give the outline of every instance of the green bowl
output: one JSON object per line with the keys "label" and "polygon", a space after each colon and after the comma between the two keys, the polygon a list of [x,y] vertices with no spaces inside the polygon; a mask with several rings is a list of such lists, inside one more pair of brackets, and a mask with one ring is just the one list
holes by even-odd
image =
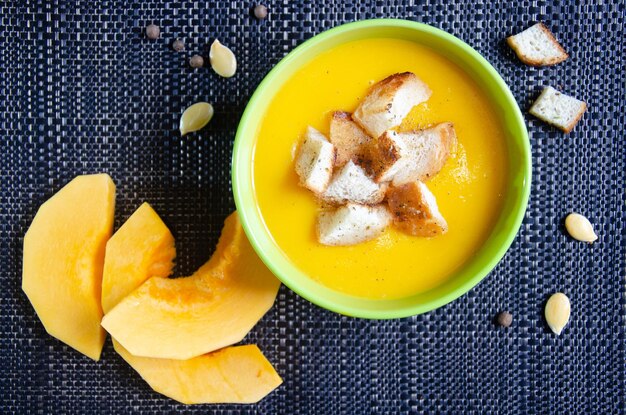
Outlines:
{"label": "green bowl", "polygon": [[[523,117],[512,94],[503,80],[492,66],[475,50],[459,39],[439,29],[421,23],[391,19],[375,19],[347,24],[334,28],[316,36],[296,48],[271,70],[256,90],[246,108],[239,125],[235,139],[232,166],[232,176],[234,196],[241,221],[252,246],[266,265],[284,284],[304,298],[324,308],[349,316],[377,319],[399,318],[423,313],[442,306],[458,298],[480,282],[502,258],[519,230],[527,205],[531,179],[531,156],[528,136]],[[405,298],[389,300],[375,300],[356,297],[330,289],[313,280],[289,261],[275,243],[266,227],[256,202],[253,179],[253,163],[256,134],[268,106],[285,81],[314,57],[343,43],[369,38],[396,38],[413,41],[436,50],[463,69],[485,90],[497,110],[506,134],[509,162],[508,189],[500,216],[487,240],[473,257],[451,276],[447,282],[429,291]]]}

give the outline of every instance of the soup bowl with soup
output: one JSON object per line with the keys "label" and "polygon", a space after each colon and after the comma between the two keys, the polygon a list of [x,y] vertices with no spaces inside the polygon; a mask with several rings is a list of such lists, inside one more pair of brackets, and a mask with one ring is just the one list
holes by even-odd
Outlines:
{"label": "soup bowl with soup", "polygon": [[[423,313],[451,302],[479,283],[501,260],[519,230],[528,201],[531,176],[531,159],[528,136],[522,115],[508,87],[493,67],[476,51],[456,37],[428,25],[402,20],[379,19],[346,24],[317,35],[292,51],[266,76],[253,95],[242,117],[235,140],[232,170],[234,197],[243,226],[252,245],[265,264],[285,285],[306,299],[324,308],[349,316],[378,319],[397,318]],[[458,144],[441,171],[428,184],[448,225],[447,233],[433,238],[416,238],[389,226],[377,239],[350,246],[326,246],[319,242],[315,232],[320,205],[312,193],[300,185],[294,166],[297,148],[309,125],[327,135],[330,116],[334,110],[354,111],[372,84],[392,74],[412,71],[433,91],[428,101],[412,109],[401,124],[404,129],[419,129],[443,122],[453,122]]]}

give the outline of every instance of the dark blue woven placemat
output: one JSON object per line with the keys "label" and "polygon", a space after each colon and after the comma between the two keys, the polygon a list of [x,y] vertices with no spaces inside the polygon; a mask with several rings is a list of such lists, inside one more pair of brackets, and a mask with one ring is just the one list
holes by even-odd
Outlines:
{"label": "dark blue woven placemat", "polygon": [[[321,5],[292,1],[268,1],[270,19],[258,23],[248,12],[253,3],[234,1],[139,1],[107,0],[99,2],[0,2],[0,248],[0,412],[54,414],[166,413],[176,411],[192,413],[326,414],[471,413],[614,414],[626,412],[626,273],[624,103],[624,1],[552,2],[531,0],[496,3],[485,1],[328,1]],[[522,110],[526,110],[543,85],[550,84],[589,102],[589,111],[570,136],[527,116],[532,147],[534,176],[529,207],[521,231],[505,258],[481,284],[456,302],[422,316],[392,321],[369,321],[346,318],[318,308],[282,287],[276,305],[245,340],[258,343],[286,382],[259,405],[185,407],[156,394],[106,345],[100,362],[93,362],[47,335],[20,287],[22,238],[39,205],[78,173],[109,172],[118,186],[116,227],[144,200],[152,203],[177,236],[179,276],[192,271],[207,259],[217,240],[223,219],[234,207],[230,184],[229,165],[234,133],[245,104],[261,79],[289,50],[321,31],[345,22],[374,17],[395,17],[431,23],[465,40],[487,58],[508,82]],[[552,68],[534,69],[520,63],[502,40],[539,20],[548,22],[572,58]],[[240,61],[237,76],[225,81],[207,69],[192,71],[185,61],[194,51],[207,51],[207,42],[217,37],[232,48]],[[550,334],[541,317],[546,296],[559,289],[567,293],[573,302],[571,323],[560,337]],[[181,139],[176,129],[181,109],[201,99],[215,103],[216,116],[202,133]],[[565,214],[576,210],[590,217],[601,239],[591,246],[568,239],[561,228]],[[495,328],[490,319],[503,308],[514,313],[514,325],[508,330]],[[152,42],[142,37],[142,28],[152,21],[162,26],[162,39]],[[174,53],[168,45],[176,36],[187,40],[186,53]]]}

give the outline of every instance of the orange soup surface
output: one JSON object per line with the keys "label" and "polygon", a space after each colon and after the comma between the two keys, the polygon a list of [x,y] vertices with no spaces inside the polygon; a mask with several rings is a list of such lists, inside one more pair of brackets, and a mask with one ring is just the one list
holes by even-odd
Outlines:
{"label": "orange soup surface", "polygon": [[[254,189],[261,215],[276,244],[293,264],[312,278],[332,289],[356,296],[377,299],[401,298],[426,291],[443,283],[479,249],[492,229],[501,209],[507,170],[506,151],[502,127],[487,97],[474,81],[457,66],[433,50],[413,42],[395,39],[371,39],[347,43],[316,57],[286,82],[270,104],[258,132],[254,156]],[[320,205],[311,192],[300,186],[294,168],[294,152],[309,125],[328,135],[330,115],[335,110],[354,111],[370,85],[392,74],[407,71],[413,72],[428,84],[432,91],[431,99],[412,110],[398,130],[421,129],[440,122],[452,121],[455,127],[459,144],[441,172],[426,184],[437,198],[439,208],[449,225],[448,233],[432,238],[420,238],[407,235],[389,227],[381,237],[368,242],[346,247],[332,247],[321,245],[316,239],[316,220]]]}

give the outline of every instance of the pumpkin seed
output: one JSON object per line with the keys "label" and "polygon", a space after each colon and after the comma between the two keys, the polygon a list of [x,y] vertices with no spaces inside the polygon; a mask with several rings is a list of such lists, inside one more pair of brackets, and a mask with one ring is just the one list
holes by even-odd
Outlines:
{"label": "pumpkin seed", "polygon": [[571,213],[566,217],[565,224],[566,228],[568,232],[574,239],[590,243],[598,239],[598,237],[595,233],[592,225],[588,219],[584,216],[577,213]]}
{"label": "pumpkin seed", "polygon": [[211,104],[204,102],[199,102],[188,107],[183,113],[180,120],[180,129],[181,137],[191,132],[197,131],[204,127],[211,119],[214,113],[214,110]]}
{"label": "pumpkin seed", "polygon": [[559,292],[552,295],[548,300],[545,307],[544,314],[548,325],[555,334],[560,335],[563,329],[568,323],[570,315],[571,307],[569,298],[564,294]]}
{"label": "pumpkin seed", "polygon": [[209,57],[213,70],[219,75],[223,77],[231,77],[235,74],[237,67],[237,62],[234,54],[229,48],[223,45],[216,39],[211,45]]}

